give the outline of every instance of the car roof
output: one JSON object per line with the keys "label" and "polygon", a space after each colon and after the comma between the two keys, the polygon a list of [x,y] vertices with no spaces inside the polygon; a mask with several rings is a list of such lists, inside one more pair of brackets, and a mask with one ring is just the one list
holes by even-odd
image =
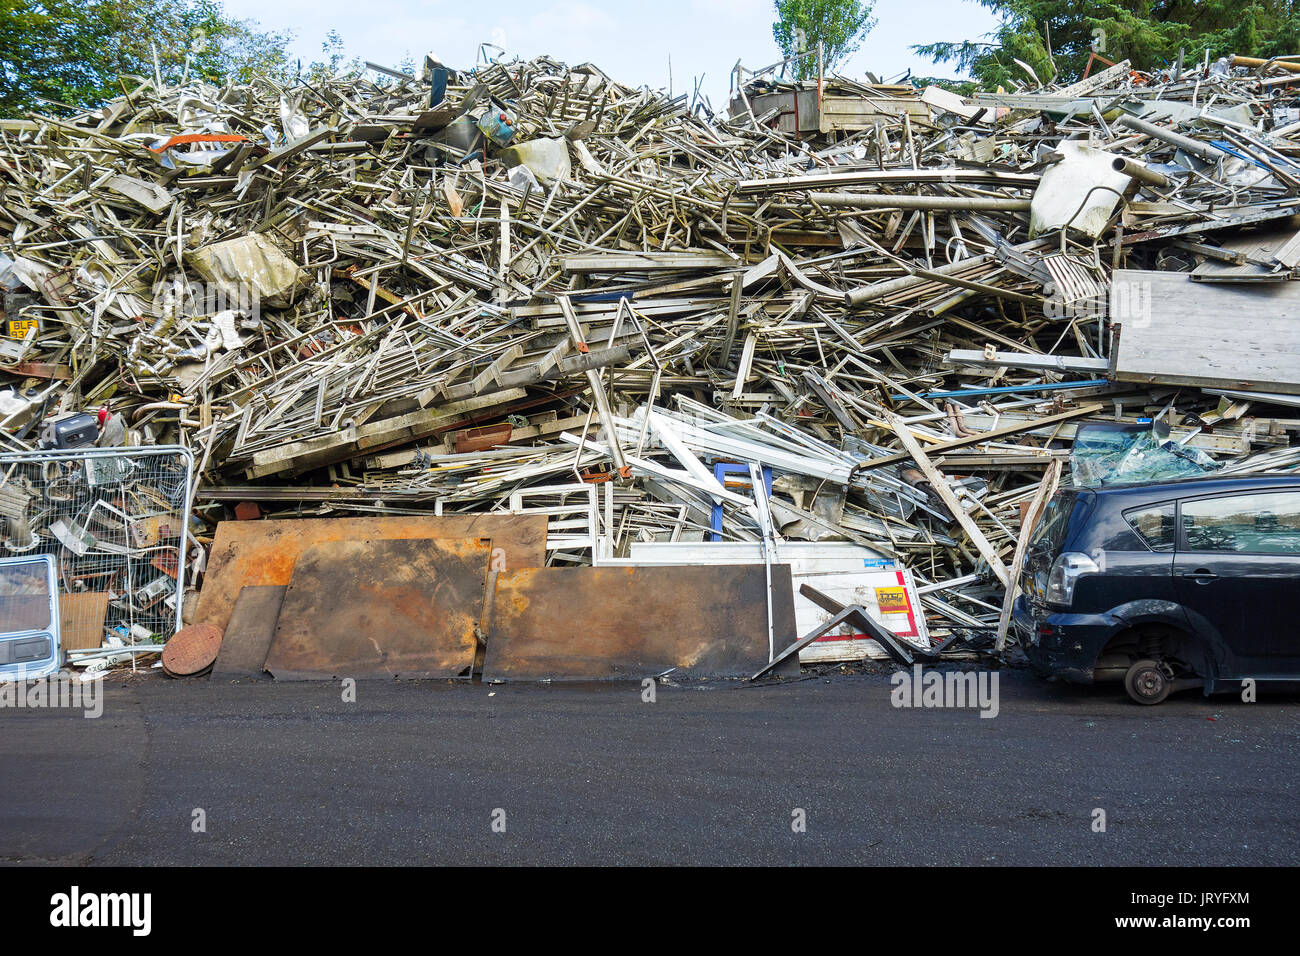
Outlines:
{"label": "car roof", "polygon": [[1279,488],[1300,488],[1300,474],[1288,473],[1278,473],[1233,477],[1214,476],[1178,479],[1158,482],[1140,482],[1118,483],[1094,487],[1070,486],[1067,490],[1093,493],[1102,498],[1121,498],[1127,501],[1160,501],[1197,495],[1247,491],[1254,489]]}

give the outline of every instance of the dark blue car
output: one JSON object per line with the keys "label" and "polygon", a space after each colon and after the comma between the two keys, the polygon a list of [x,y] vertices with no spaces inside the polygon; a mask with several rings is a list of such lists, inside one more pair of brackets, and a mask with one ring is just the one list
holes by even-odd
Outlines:
{"label": "dark blue car", "polygon": [[1130,697],[1143,704],[1157,704],[1175,690],[1196,686],[1208,693],[1242,687],[1243,680],[1300,682],[1300,475],[1182,480],[1162,483],[1062,489],[1054,496],[1031,538],[1013,618],[1016,634],[1032,665],[1041,673],[1080,683],[1122,680]]}

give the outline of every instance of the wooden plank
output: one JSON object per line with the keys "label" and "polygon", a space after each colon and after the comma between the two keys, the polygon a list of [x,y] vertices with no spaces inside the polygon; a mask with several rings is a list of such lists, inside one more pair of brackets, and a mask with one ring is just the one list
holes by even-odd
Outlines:
{"label": "wooden plank", "polygon": [[905,114],[910,116],[913,123],[929,126],[930,120],[930,107],[917,96],[899,97],[854,95],[850,96],[823,96],[819,127],[821,132],[826,133],[835,130],[859,130],[872,128],[877,122],[898,123]]}
{"label": "wooden plank", "polygon": [[84,592],[80,593],[63,593],[59,594],[61,646],[64,651],[94,649],[100,648],[105,638],[104,623],[110,594],[106,592]]}
{"label": "wooden plank", "polygon": [[1186,274],[1133,270],[1116,270],[1112,292],[1111,317],[1121,328],[1114,351],[1116,380],[1149,384],[1188,385],[1244,391],[1300,394],[1300,283],[1286,282],[1251,285],[1221,285],[1191,281]]}
{"label": "wooden plank", "polygon": [[952,513],[954,517],[1004,586],[1010,586],[1010,576],[1008,570],[998,554],[965,509],[947,484],[947,480],[932,463],[903,421],[899,417],[886,413],[890,427],[898,436],[908,453],[929,481],[932,487]]}
{"label": "wooden plank", "polygon": [[[1068,411],[1035,418],[1001,428],[931,445],[927,450],[929,454],[937,456],[954,449],[996,441],[1002,438],[1035,430],[1057,423],[1098,413],[1107,407],[1099,403],[1091,403]],[[859,472],[903,462],[915,456],[909,453],[895,453],[860,463],[853,471]]]}
{"label": "wooden plank", "polygon": [[476,397],[359,426],[349,426],[334,433],[287,443],[277,448],[255,454],[252,465],[245,470],[246,477],[253,479],[283,473],[298,473],[359,456],[363,452],[425,438],[464,419],[467,413],[497,406],[526,398],[528,393],[522,388],[512,388],[488,396]]}
{"label": "wooden plank", "polygon": [[995,650],[1000,653],[1005,649],[1006,637],[1029,540],[1047,502],[1057,487],[1062,469],[1061,459],[1055,459],[1041,482],[1022,524],[1013,558],[1010,574],[1011,581],[1006,587],[995,640]]}

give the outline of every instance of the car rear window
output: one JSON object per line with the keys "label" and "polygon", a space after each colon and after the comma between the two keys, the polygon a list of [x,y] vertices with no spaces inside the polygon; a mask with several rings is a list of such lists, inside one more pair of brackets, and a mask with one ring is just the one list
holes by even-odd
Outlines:
{"label": "car rear window", "polygon": [[1130,526],[1150,549],[1156,551],[1174,551],[1176,536],[1176,503],[1171,501],[1159,504],[1130,509],[1123,512],[1123,516]]}
{"label": "car rear window", "polygon": [[1066,538],[1071,516],[1079,499],[1075,492],[1059,492],[1050,500],[1042,518],[1037,524],[1030,539],[1030,548],[1036,551],[1054,554],[1060,550]]}

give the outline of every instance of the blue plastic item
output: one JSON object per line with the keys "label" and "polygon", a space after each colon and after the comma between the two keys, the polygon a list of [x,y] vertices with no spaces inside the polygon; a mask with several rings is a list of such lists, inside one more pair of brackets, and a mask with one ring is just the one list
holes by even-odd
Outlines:
{"label": "blue plastic item", "polygon": [[[714,466],[714,474],[719,483],[725,484],[725,475],[741,475],[745,477],[749,477],[749,466],[745,464],[726,462],[717,462]],[[716,541],[721,541],[722,519],[723,509],[721,504],[715,504],[712,509],[711,516],[711,525],[712,529],[711,540]],[[773,475],[771,467],[764,466],[762,470],[764,482],[770,499],[772,493]]]}
{"label": "blue plastic item", "polygon": [[480,117],[478,121],[478,128],[490,141],[499,146],[507,146],[514,136],[513,121],[504,111],[490,110]]}

